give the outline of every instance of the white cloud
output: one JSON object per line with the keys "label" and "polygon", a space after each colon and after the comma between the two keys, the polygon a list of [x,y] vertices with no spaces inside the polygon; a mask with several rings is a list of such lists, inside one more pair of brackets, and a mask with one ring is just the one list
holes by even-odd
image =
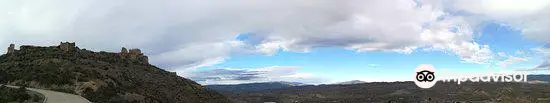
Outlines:
{"label": "white cloud", "polygon": [[497,65],[501,66],[502,67],[508,67],[506,66],[510,65],[522,62],[528,61],[528,58],[517,57],[513,56],[507,56],[507,59],[503,61],[498,62]]}
{"label": "white cloud", "polygon": [[518,69],[516,70],[523,71],[533,71],[546,70],[550,70],[550,57],[547,57],[543,58],[543,63],[542,63],[539,65],[533,68],[528,68]]}
{"label": "white cloud", "polygon": [[378,68],[382,66],[379,64],[368,64],[367,66],[370,68]]}
{"label": "white cloud", "polygon": [[484,16],[482,17],[475,17],[475,19],[481,19],[497,21],[511,26],[521,31],[524,36],[528,38],[533,40],[537,40],[543,42],[550,42],[550,35],[547,35],[550,31],[547,27],[550,26],[550,12],[548,12],[550,9],[550,1],[546,0],[485,0],[481,1],[477,0],[454,0],[448,4],[452,4],[451,11],[464,11],[478,15]]}
{"label": "white cloud", "polygon": [[521,15],[523,15],[535,13],[542,9],[544,9],[550,2],[546,0],[526,0],[528,1],[522,0],[485,0],[481,1],[477,0],[455,0],[455,2],[453,6],[459,9],[465,10],[478,14],[484,14],[488,16],[492,16],[498,18],[514,18],[521,17]]}
{"label": "white cloud", "polygon": [[535,69],[544,70],[550,70],[550,57],[547,57],[542,64],[536,67]]}
{"label": "white cloud", "polygon": [[231,68],[223,69],[217,69],[211,70],[197,71],[191,74],[190,79],[194,80],[202,84],[236,84],[245,83],[264,82],[283,81],[287,81],[307,83],[314,83],[312,84],[322,83],[323,79],[314,75],[310,73],[303,73],[296,71],[301,67],[293,66],[270,66],[268,67],[257,68],[247,69],[229,69]]}
{"label": "white cloud", "polygon": [[550,44],[546,44],[546,45],[536,48],[531,49],[533,50],[539,54],[545,55],[544,56],[542,59],[544,61],[539,65],[533,68],[527,69],[528,70],[550,70]]}
{"label": "white cloud", "polygon": [[151,59],[156,61],[152,61],[153,64],[161,65],[167,67],[172,70],[176,69],[180,69],[180,71],[188,69],[195,69],[201,67],[209,66],[221,63],[231,55],[231,52],[236,51],[244,46],[241,41],[230,41],[226,42],[210,43],[195,44],[191,44],[187,46],[183,46],[181,49],[150,56]]}
{"label": "white cloud", "polygon": [[504,68],[509,67],[507,66],[523,62],[529,61],[531,59],[524,51],[518,50],[512,54],[508,54],[504,52],[498,52],[498,58],[504,59],[495,63],[495,65],[497,65]]}
{"label": "white cloud", "polygon": [[502,52],[498,52],[498,54],[497,52],[498,56],[502,57],[506,57],[507,56],[506,53]]}
{"label": "white cloud", "polygon": [[[268,54],[273,54],[279,50],[297,52],[307,52],[318,47],[340,47],[360,52],[379,51],[395,52],[408,54],[414,52],[419,48],[429,48],[459,56],[464,62],[475,63],[484,63],[493,57],[488,45],[479,44],[474,41],[473,27],[467,19],[450,15],[438,5],[428,3],[420,5],[412,0],[324,1],[308,1],[290,0],[286,1],[272,0],[264,1],[234,0],[230,1],[160,0],[153,1],[143,0],[51,0],[38,2],[27,0],[2,0],[0,4],[0,38],[4,39],[0,44],[6,46],[10,43],[21,44],[46,45],[55,45],[61,41],[76,41],[79,46],[94,50],[119,51],[120,46],[132,48],[141,48],[146,54],[151,55],[151,62],[164,68],[175,71],[180,71],[212,65],[223,62],[236,52],[249,52],[249,48]],[[241,33],[250,33],[255,37],[261,38],[258,44],[239,43],[234,38]]]}
{"label": "white cloud", "polygon": [[517,50],[515,53],[515,55],[526,55],[526,52],[521,50]]}
{"label": "white cloud", "polygon": [[[503,24],[510,27],[520,31],[523,36],[529,40],[532,40],[545,43],[550,43],[550,30],[546,28],[550,26],[550,7],[550,1],[546,0],[481,0],[483,1],[475,0],[452,0],[444,1],[424,0],[420,0],[422,2],[434,5],[437,5],[433,7],[443,8],[446,11],[451,12],[455,12],[454,16],[464,17],[471,24],[471,27],[478,27],[481,21],[490,21]],[[505,60],[496,64],[503,65],[507,65],[515,61],[524,61],[524,59],[510,57]],[[535,50],[542,54],[547,55],[545,48],[537,48],[533,50]],[[521,55],[526,54],[523,52],[517,52],[516,55]]]}
{"label": "white cloud", "polygon": [[[301,52],[307,52],[316,47],[343,47],[360,52],[379,51],[395,52],[409,54],[422,47],[432,47],[436,50],[447,52],[457,55],[465,62],[472,63],[485,63],[492,58],[492,53],[487,45],[480,45],[473,41],[473,33],[470,25],[460,17],[445,16],[443,12],[436,9],[432,9],[430,5],[417,6],[416,2],[410,1],[377,1],[363,4],[359,6],[350,4],[348,8],[353,8],[357,10],[352,14],[344,15],[340,21],[333,21],[333,23],[328,23],[324,25],[302,25],[304,24],[286,26],[298,29],[287,29],[283,28],[279,31],[274,31],[264,34],[256,34],[264,38],[263,42],[255,47],[267,54],[272,54],[278,50]],[[390,4],[394,6],[381,6]],[[378,15],[371,15],[376,12]],[[354,3],[358,5],[363,3]],[[437,18],[444,18],[440,20]]]}
{"label": "white cloud", "polygon": [[531,49],[538,53],[548,56],[550,56],[550,48],[540,47],[536,48]]}

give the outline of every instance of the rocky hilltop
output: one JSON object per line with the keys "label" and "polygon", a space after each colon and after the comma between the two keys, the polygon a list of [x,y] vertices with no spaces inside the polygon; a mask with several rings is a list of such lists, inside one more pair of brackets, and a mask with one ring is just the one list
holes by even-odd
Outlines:
{"label": "rocky hilltop", "polygon": [[29,87],[53,90],[81,95],[91,101],[101,103],[115,102],[118,103],[130,102],[147,103],[225,103],[230,101],[227,98],[216,92],[202,86],[191,80],[178,76],[174,73],[163,70],[148,63],[148,57],[143,54],[140,49],[130,49],[122,48],[120,53],[103,52],[105,51],[97,52],[79,48],[73,43],[63,42],[56,46],[43,47],[26,45],[21,46],[17,51],[14,44],[10,45],[6,54],[0,56],[0,83],[4,83],[12,85],[24,85]]}

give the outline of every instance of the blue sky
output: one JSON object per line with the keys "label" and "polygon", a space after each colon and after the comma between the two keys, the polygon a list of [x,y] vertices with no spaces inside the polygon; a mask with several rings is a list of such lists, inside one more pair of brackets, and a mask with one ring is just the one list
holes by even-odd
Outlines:
{"label": "blue sky", "polygon": [[[421,64],[431,64],[438,68],[446,68],[458,71],[483,71],[489,68],[505,70],[520,70],[540,74],[547,74],[550,69],[550,9],[550,1],[544,0],[364,0],[313,1],[293,0],[226,0],[222,1],[170,0],[52,0],[39,2],[23,0],[0,0],[0,46],[17,45],[56,45],[63,41],[76,42],[77,46],[90,50],[101,51],[119,52],[121,47],[141,49],[149,58],[150,63],[166,70],[176,72],[180,76],[194,80],[202,84],[231,84],[276,81],[291,81],[315,84],[340,82],[352,80],[375,81],[396,81],[409,80],[409,75],[415,67]],[[1,53],[7,49],[0,49]]]}

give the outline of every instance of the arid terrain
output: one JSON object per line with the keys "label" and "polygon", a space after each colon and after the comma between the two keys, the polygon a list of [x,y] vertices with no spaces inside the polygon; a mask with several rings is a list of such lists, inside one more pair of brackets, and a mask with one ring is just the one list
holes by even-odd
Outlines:
{"label": "arid terrain", "polygon": [[93,102],[100,103],[108,103],[112,102],[117,103],[133,102],[150,103],[221,103],[230,102],[227,98],[217,92],[210,90],[191,80],[176,75],[175,73],[166,71],[148,63],[147,56],[143,55],[139,49],[132,49],[128,50],[123,47],[119,53],[104,52],[96,52],[79,48],[73,43],[61,43],[57,46],[49,46],[47,47],[22,45],[19,50],[14,49],[12,44],[8,49],[8,53],[0,56],[0,83],[18,86],[24,86],[41,89],[45,89],[75,94],[79,95]]}
{"label": "arid terrain", "polygon": [[258,90],[259,89],[243,92],[223,92],[237,103],[257,103],[266,102],[289,103],[369,103],[373,102],[378,103],[452,103],[456,102],[465,103],[486,103],[490,102],[497,103],[545,103],[550,102],[550,84],[544,83],[463,83],[459,84],[448,82],[439,82],[433,87],[429,89],[422,89],[418,87],[412,82],[376,82],[372,83],[346,84],[317,85],[295,86],[291,86],[283,88],[268,89]]}

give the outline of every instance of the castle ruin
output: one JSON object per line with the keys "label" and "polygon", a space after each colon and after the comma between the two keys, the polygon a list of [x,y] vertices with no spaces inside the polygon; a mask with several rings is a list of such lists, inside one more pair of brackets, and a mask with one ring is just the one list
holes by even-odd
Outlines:
{"label": "castle ruin", "polygon": [[15,52],[15,44],[10,44],[8,48],[7,54]]}
{"label": "castle ruin", "polygon": [[[122,48],[119,54],[120,56],[120,57],[129,59],[134,60],[140,61],[144,63],[148,63],[148,57],[143,54],[140,49],[129,49],[129,50],[123,47]],[[75,52],[79,52],[80,49],[77,47],[76,46],[74,42],[70,43],[71,42],[60,42],[60,45],[56,46],[51,46],[51,47],[59,49],[64,52],[67,53]],[[15,50],[15,44],[10,44],[7,51],[7,54],[13,53],[18,50]],[[27,50],[35,48],[39,48],[38,46],[24,45],[19,47],[22,50]]]}
{"label": "castle ruin", "polygon": [[60,45],[58,47],[63,51],[71,51],[75,50],[76,46],[74,42],[73,43],[65,42],[60,42]]}
{"label": "castle ruin", "polygon": [[143,54],[140,49],[133,49],[127,50],[126,48],[122,47],[121,52],[119,53],[123,58],[127,58],[140,61],[146,63],[148,63],[148,57]]}
{"label": "castle ruin", "polygon": [[124,47],[122,47],[120,54],[127,54],[128,52],[128,50]]}

